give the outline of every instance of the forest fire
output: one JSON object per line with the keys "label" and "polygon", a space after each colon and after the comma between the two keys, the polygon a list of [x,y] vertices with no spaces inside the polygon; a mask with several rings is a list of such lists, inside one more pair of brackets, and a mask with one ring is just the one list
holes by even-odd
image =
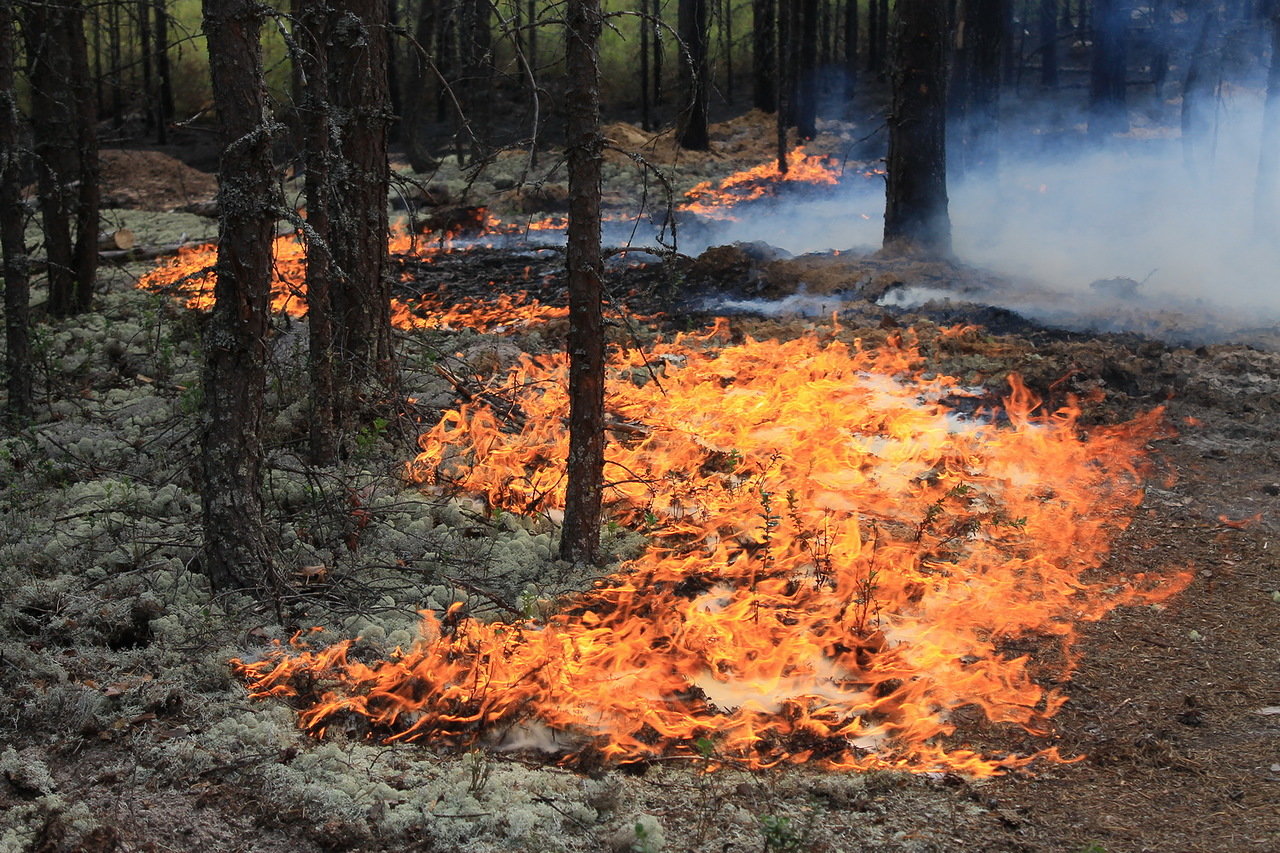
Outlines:
{"label": "forest fire", "polygon": [[713,219],[733,219],[732,208],[740,204],[753,201],[775,193],[778,186],[787,183],[818,185],[836,185],[841,177],[841,170],[834,158],[807,154],[802,144],[787,154],[788,169],[785,173],[779,170],[777,160],[772,160],[732,174],[721,180],[714,187],[710,181],[701,182],[685,193],[685,199],[679,209]]}
{"label": "forest fire", "polygon": [[[414,298],[392,298],[392,324],[401,329],[436,329],[469,328],[488,333],[503,329],[515,330],[566,316],[567,308],[546,305],[524,294],[501,294],[492,299],[459,299],[447,304],[443,294],[427,294]],[[140,279],[139,287],[170,294],[182,299],[187,308],[209,310],[213,305],[213,271],[217,250],[214,244],[180,248],[177,256],[163,261]],[[277,237],[275,242],[271,310],[295,316],[306,314],[305,249],[302,240],[291,234]],[[428,259],[452,248],[437,241],[428,243],[398,233],[390,242],[390,250],[397,255]]]}
{"label": "forest fire", "polygon": [[[1159,428],[1159,411],[1122,426],[1083,431],[1071,406],[1047,413],[1015,377],[1002,418],[958,416],[943,401],[965,393],[952,378],[922,374],[917,350],[900,340],[875,350],[811,336],[787,342],[747,340],[731,346],[722,324],[709,333],[613,356],[607,404],[613,422],[606,473],[610,519],[645,531],[651,544],[642,556],[543,619],[488,624],[466,617],[458,604],[442,615],[424,612],[421,640],[388,659],[366,664],[348,656],[349,642],[315,652],[299,642],[260,661],[234,663],[255,696],[289,698],[300,711],[300,724],[315,736],[355,720],[359,731],[387,740],[554,750],[567,762],[636,762],[663,756],[760,768],[808,761],[833,769],[893,768],[989,775],[1041,758],[1063,760],[1051,746],[1035,755],[993,755],[944,742],[961,707],[1039,735],[1066,698],[1034,677],[1071,671],[1077,625],[1127,603],[1156,600],[1185,584],[1186,578],[1090,578],[1141,497],[1140,448]],[[422,452],[407,468],[412,481],[482,495],[489,507],[528,516],[555,514],[562,505],[566,446],[566,359],[528,356],[491,390],[515,403],[502,414],[480,403],[453,410],[419,440]]]}

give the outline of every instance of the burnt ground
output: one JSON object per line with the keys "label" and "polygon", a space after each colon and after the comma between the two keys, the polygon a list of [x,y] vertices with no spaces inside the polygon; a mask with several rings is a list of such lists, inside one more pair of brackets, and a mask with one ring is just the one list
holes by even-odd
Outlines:
{"label": "burnt ground", "polygon": [[[370,654],[386,653],[419,606],[438,606],[466,580],[514,600],[527,578],[494,558],[510,531],[444,501],[405,496],[397,470],[412,448],[412,423],[369,435],[342,471],[306,471],[296,453],[307,424],[295,408],[297,323],[281,321],[273,391],[271,522],[280,528],[282,552],[308,571],[322,561],[329,576],[305,575],[280,616],[242,596],[212,597],[192,569],[198,533],[192,480],[198,318],[129,287],[138,267],[112,278],[94,315],[51,329],[42,344],[41,379],[48,393],[39,421],[27,434],[5,437],[0,458],[0,584],[0,850],[241,851],[391,850],[1017,851],[1021,853],[1273,851],[1280,848],[1280,512],[1280,353],[1235,343],[1183,346],[1133,334],[1103,334],[1051,328],[972,296],[1015,286],[967,268],[845,255],[787,259],[742,247],[666,264],[614,260],[610,276],[617,341],[699,326],[727,301],[784,299],[801,287],[839,297],[841,337],[875,343],[890,335],[915,334],[930,364],[998,398],[1011,371],[1052,403],[1070,392],[1086,399],[1084,423],[1114,423],[1163,405],[1171,433],[1152,443],[1153,470],[1144,502],[1112,550],[1108,574],[1193,572],[1188,588],[1160,605],[1123,608],[1081,629],[1077,666],[1068,678],[1046,665],[1042,678],[1069,696],[1046,738],[992,725],[962,711],[953,740],[993,754],[1033,752],[1052,744],[1076,763],[1043,763],[987,781],[940,774],[833,774],[805,767],[752,773],[661,762],[574,774],[531,755],[464,753],[430,745],[384,747],[335,738],[322,744],[298,735],[283,704],[251,701],[228,673],[227,657],[261,652],[265,641],[317,623],[335,626],[327,639],[360,634]],[[410,266],[413,290],[456,298],[523,289],[552,304],[564,299],[554,250],[477,249]],[[544,352],[561,344],[564,325],[553,322],[513,336],[436,332],[402,338],[406,387],[426,389],[416,417],[427,418],[457,401],[452,389],[430,379],[434,361],[453,352],[493,373],[525,351]],[[758,337],[807,334],[828,319],[738,313],[731,329]],[[881,306],[886,291],[912,284],[954,290],[957,299],[908,309]],[[349,541],[351,495],[365,496],[374,519],[358,552],[323,540]],[[1030,636],[1015,651],[1051,659],[1050,646]],[[940,336],[938,325],[973,324],[964,335]],[[433,564],[422,551],[444,552],[443,542],[458,552]],[[409,530],[425,514],[436,526],[427,534]]]}

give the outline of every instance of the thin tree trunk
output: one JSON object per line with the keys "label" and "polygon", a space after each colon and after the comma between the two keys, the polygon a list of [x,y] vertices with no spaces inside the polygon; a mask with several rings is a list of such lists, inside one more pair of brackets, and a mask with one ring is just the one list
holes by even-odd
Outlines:
{"label": "thin tree trunk", "polygon": [[387,71],[389,43],[385,0],[346,0],[340,13],[324,10],[330,17],[326,55],[330,109],[328,144],[336,154],[324,171],[324,184],[317,199],[323,210],[327,232],[322,235],[330,251],[328,296],[332,334],[332,370],[335,422],[344,435],[353,435],[367,410],[386,401],[393,382],[387,203],[389,172],[387,152],[390,118]]}
{"label": "thin tree trunk", "polygon": [[111,108],[112,128],[118,131],[123,128],[125,107],[123,89],[123,79],[122,42],[123,30],[120,14],[120,3],[111,1],[107,6],[107,17],[109,65],[109,77],[111,96]]}
{"label": "thin tree trunk", "polygon": [[1039,0],[1039,32],[1041,63],[1040,68],[1040,85],[1047,89],[1057,89],[1059,82],[1058,44],[1058,19],[1057,0]]}
{"label": "thin tree trunk", "polygon": [[135,7],[138,25],[139,48],[142,78],[141,86],[145,107],[145,125],[148,132],[154,131],[156,120],[156,98],[153,90],[152,65],[154,50],[151,33],[150,6],[152,0],[137,0]]}
{"label": "thin tree trunk", "polygon": [[1271,54],[1263,119],[1262,141],[1255,194],[1255,236],[1260,239],[1274,242],[1280,235],[1280,0],[1270,0],[1271,28]]}
{"label": "thin tree trunk", "polygon": [[647,18],[648,13],[643,2],[639,20],[639,67],[642,121],[642,129],[646,131],[652,130],[653,126],[651,110],[650,88],[651,84],[650,75],[650,31],[651,25]]}
{"label": "thin tree trunk", "polygon": [[439,0],[422,0],[419,8],[410,63],[411,90],[415,95],[406,100],[402,131],[405,150],[411,167],[415,172],[424,173],[434,169],[437,164],[431,153],[429,141],[429,113],[425,93],[434,90],[438,82],[431,66],[432,57],[430,53],[436,44],[436,32],[438,24]]}
{"label": "thin tree trunk", "polygon": [[1210,7],[1203,10],[1195,45],[1188,60],[1182,95],[1180,121],[1182,145],[1185,165],[1195,175],[1206,163],[1209,147],[1207,140],[1209,123],[1206,116],[1213,89],[1212,82],[1207,79],[1204,69],[1209,52],[1209,45],[1218,30],[1218,17],[1214,8]]}
{"label": "thin tree trunk", "polygon": [[951,90],[948,97],[953,126],[956,131],[949,146],[950,162],[958,172],[977,171],[992,172],[997,166],[997,142],[1004,7],[1011,0],[961,0],[958,12]]}
{"label": "thin tree trunk", "polygon": [[752,0],[753,30],[753,107],[772,114],[777,109],[776,50],[776,20],[777,12],[775,0]]}
{"label": "thin tree trunk", "polygon": [[96,107],[90,75],[84,31],[84,11],[79,0],[31,4],[24,30],[27,40],[35,151],[39,168],[39,194],[48,263],[49,311],[57,317],[89,309],[96,276],[98,223]]}
{"label": "thin tree trunk", "polygon": [[665,33],[661,23],[662,19],[661,0],[651,0],[651,15],[654,23],[653,58],[652,69],[653,67],[654,101],[655,106],[663,102],[664,44]]}
{"label": "thin tree trunk", "polygon": [[305,273],[308,310],[308,360],[311,400],[309,447],[312,463],[329,466],[339,461],[341,428],[337,395],[334,309],[332,300],[333,258],[330,197],[336,158],[328,54],[331,21],[324,3],[294,0],[294,41],[299,54],[295,59],[296,79],[307,83],[296,88],[298,128],[305,167],[304,184],[308,238]]}
{"label": "thin tree trunk", "polygon": [[205,331],[203,381],[205,412],[201,441],[204,569],[215,589],[243,587],[276,590],[278,586],[265,535],[261,494],[262,430],[269,322],[268,307],[272,270],[272,242],[279,203],[273,178],[271,147],[276,126],[269,115],[264,84],[260,32],[265,8],[254,0],[202,0],[214,96],[224,145],[219,171],[219,244],[215,284],[215,304]]}
{"label": "thin tree trunk", "polygon": [[802,140],[812,140],[817,134],[816,122],[817,118],[818,78],[819,5],[818,0],[801,0],[797,5],[800,18],[800,29],[797,47],[795,122],[798,137]]}
{"label": "thin tree trunk", "polygon": [[24,234],[25,212],[21,202],[21,177],[20,121],[15,94],[16,45],[13,4],[0,1],[0,250],[3,254],[7,395],[4,424],[16,429],[31,420],[34,408],[29,316],[30,292],[27,255]]}
{"label": "thin tree trunk", "polygon": [[166,0],[155,0],[154,4],[155,26],[156,68],[158,87],[157,98],[157,125],[156,142],[161,145],[167,144],[169,125],[174,119],[174,101],[171,70],[168,49],[168,13]]}
{"label": "thin tree trunk", "polygon": [[879,36],[879,5],[876,0],[868,0],[868,13],[867,62],[866,69],[868,73],[879,74],[881,70],[881,59]]}
{"label": "thin tree trunk", "polygon": [[1129,127],[1126,99],[1128,21],[1129,0],[1096,0],[1093,18],[1093,49],[1089,113],[1089,136],[1099,138],[1128,131]]}
{"label": "thin tree trunk", "polygon": [[947,193],[945,136],[946,6],[933,0],[898,0],[896,5],[894,51],[892,66],[893,98],[889,120],[889,146],[884,241],[885,250],[940,256],[950,253],[951,243]]}
{"label": "thin tree trunk", "polygon": [[859,19],[858,0],[845,0],[845,27],[844,40],[845,54],[844,58],[845,72],[845,81],[844,96],[846,101],[850,100],[855,96],[858,74],[858,63]]}
{"label": "thin tree trunk", "polygon": [[567,81],[566,122],[569,187],[569,217],[566,258],[570,308],[568,349],[569,353],[570,432],[565,513],[560,549],[561,558],[574,564],[595,563],[599,546],[604,462],[604,342],[600,216],[601,177],[603,144],[600,129],[598,42],[602,24],[599,0],[567,0],[565,37]]}
{"label": "thin tree trunk", "polygon": [[689,150],[710,150],[707,125],[708,103],[708,37],[707,0],[679,0],[678,8],[680,37],[682,44],[681,68],[685,103],[681,115],[680,146]]}

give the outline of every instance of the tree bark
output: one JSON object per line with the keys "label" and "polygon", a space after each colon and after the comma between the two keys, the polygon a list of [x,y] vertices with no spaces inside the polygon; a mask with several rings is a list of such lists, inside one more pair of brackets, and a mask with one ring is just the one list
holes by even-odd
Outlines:
{"label": "tree bark", "polygon": [[776,0],[752,0],[753,29],[752,35],[753,53],[753,107],[768,113],[774,112],[777,107],[776,87],[776,23],[777,7]]}
{"label": "tree bark", "polygon": [[84,32],[84,11],[79,0],[30,4],[24,31],[27,41],[35,150],[39,168],[39,192],[48,263],[50,313],[62,317],[89,309],[97,271],[98,199],[96,122],[97,112]]}
{"label": "tree bark", "polygon": [[308,100],[306,183],[308,222],[314,237],[308,253],[307,277],[313,392],[312,456],[321,464],[334,464],[341,454],[341,437],[354,434],[367,409],[385,399],[393,380],[389,277],[387,254],[388,130],[391,118],[387,74],[389,43],[385,0],[347,0],[339,8],[322,2],[308,3],[302,19],[311,35],[310,51],[314,59],[313,81],[321,81]]}
{"label": "tree bark", "polygon": [[407,157],[413,170],[420,173],[429,172],[437,166],[428,141],[430,117],[425,93],[434,90],[437,80],[431,65],[432,61],[431,51],[435,45],[436,29],[438,22],[438,0],[422,0],[418,11],[410,64],[410,87],[413,94],[406,100],[402,128],[403,139]]}
{"label": "tree bark", "polygon": [[929,256],[943,256],[950,253],[951,241],[946,180],[946,149],[945,140],[946,110],[945,89],[947,16],[945,5],[934,0],[897,0],[895,17],[892,71],[892,107],[888,121],[889,131],[884,247],[890,251],[902,251]]}
{"label": "tree bark", "polygon": [[858,45],[860,29],[858,4],[857,0],[845,0],[845,31],[844,36],[845,82],[844,95],[846,101],[851,100],[856,92],[858,73]]}
{"label": "tree bark", "polygon": [[818,134],[816,129],[818,89],[819,5],[818,0],[799,0],[797,7],[799,26],[796,54],[795,124],[800,140],[811,140]]}
{"label": "tree bark", "polygon": [[950,162],[961,172],[973,170],[990,173],[996,169],[998,157],[998,137],[1002,39],[1004,35],[1004,8],[1011,0],[960,0],[955,41],[956,46],[949,102],[956,132],[950,146]]}
{"label": "tree bark", "polygon": [[157,123],[156,142],[161,145],[167,144],[169,127],[174,117],[174,99],[172,85],[172,77],[168,51],[168,13],[166,0],[155,0],[154,10],[155,24],[156,73],[158,86],[157,99]]}
{"label": "tree bark", "polygon": [[595,563],[599,546],[604,460],[604,333],[602,309],[600,206],[603,143],[600,130],[598,42],[602,25],[599,0],[567,0],[566,46],[567,92],[566,124],[569,191],[569,218],[567,240],[567,271],[570,308],[568,342],[569,360],[570,430],[565,513],[560,549],[560,558],[573,563]]}
{"label": "tree bark", "polygon": [[25,212],[21,202],[21,175],[20,122],[14,87],[16,62],[15,23],[12,4],[4,0],[0,5],[0,249],[3,253],[7,395],[4,422],[11,428],[17,428],[30,420],[34,409],[29,317],[30,292],[27,255],[24,236]]}
{"label": "tree bark", "polygon": [[689,150],[710,150],[707,125],[708,107],[708,37],[707,0],[678,0],[678,29],[682,46],[682,55],[680,65],[685,102],[681,114],[680,146]]}
{"label": "tree bark", "polygon": [[219,167],[219,250],[216,264],[215,303],[205,331],[203,383],[205,406],[201,443],[204,568],[214,589],[245,587],[271,590],[278,586],[264,530],[261,491],[262,448],[260,441],[264,404],[273,238],[279,205],[274,182],[271,148],[276,126],[268,113],[259,35],[265,8],[254,0],[202,0],[214,96],[224,145]]}
{"label": "tree bark", "polygon": [[1093,39],[1088,132],[1091,138],[1099,139],[1113,134],[1127,132],[1129,128],[1126,99],[1127,52],[1129,0],[1095,0],[1092,31]]}

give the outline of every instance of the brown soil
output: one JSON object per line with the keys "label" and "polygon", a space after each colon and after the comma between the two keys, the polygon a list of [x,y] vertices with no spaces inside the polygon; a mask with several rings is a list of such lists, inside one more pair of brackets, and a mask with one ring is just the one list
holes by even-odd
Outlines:
{"label": "brown soil", "polygon": [[128,208],[155,211],[171,211],[202,203],[212,202],[217,192],[217,181],[214,175],[197,170],[164,153],[145,150],[104,149],[100,153],[102,203],[104,207]]}

